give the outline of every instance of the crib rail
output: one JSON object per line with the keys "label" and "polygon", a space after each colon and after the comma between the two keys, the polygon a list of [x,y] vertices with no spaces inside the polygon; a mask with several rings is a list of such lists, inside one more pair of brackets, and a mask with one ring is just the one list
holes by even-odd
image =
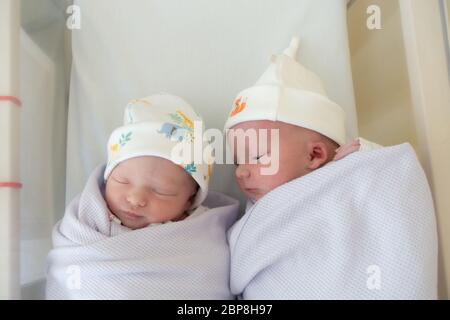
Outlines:
{"label": "crib rail", "polygon": [[19,37],[20,19],[19,10],[20,2],[15,0],[1,0],[0,5],[0,136],[2,140],[0,155],[0,273],[0,299],[16,299],[20,297],[19,275],[19,217],[20,191],[21,185],[19,181],[19,156],[20,108],[21,104],[19,97]]}

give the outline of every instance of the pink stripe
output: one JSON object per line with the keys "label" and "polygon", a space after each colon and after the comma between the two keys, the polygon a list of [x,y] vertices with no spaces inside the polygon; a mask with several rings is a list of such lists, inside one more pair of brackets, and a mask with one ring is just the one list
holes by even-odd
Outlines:
{"label": "pink stripe", "polygon": [[17,182],[0,182],[0,189],[1,187],[14,188],[18,189],[22,188],[22,184]]}
{"label": "pink stripe", "polygon": [[0,101],[8,101],[13,103],[17,106],[19,107],[23,104],[22,103],[17,97],[11,96],[0,96]]}

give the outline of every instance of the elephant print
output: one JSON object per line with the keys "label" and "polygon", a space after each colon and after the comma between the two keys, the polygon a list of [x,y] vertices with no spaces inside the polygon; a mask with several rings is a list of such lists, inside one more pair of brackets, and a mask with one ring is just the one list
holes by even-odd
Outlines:
{"label": "elephant print", "polygon": [[172,141],[176,141],[181,142],[189,133],[190,135],[190,130],[171,123],[164,123],[161,128],[158,132],[164,134],[166,138],[168,138],[172,140]]}

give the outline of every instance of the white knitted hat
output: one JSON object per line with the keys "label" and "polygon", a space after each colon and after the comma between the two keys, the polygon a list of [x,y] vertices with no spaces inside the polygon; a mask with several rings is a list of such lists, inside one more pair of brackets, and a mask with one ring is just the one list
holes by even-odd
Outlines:
{"label": "white knitted hat", "polygon": [[240,92],[236,98],[233,106],[225,125],[226,130],[241,122],[260,120],[280,121],[309,129],[318,132],[334,141],[340,145],[344,144],[346,140],[345,129],[345,112],[341,107],[328,98],[319,77],[296,61],[296,56],[299,44],[298,38],[294,37],[289,46],[281,55],[273,56],[271,64],[255,85]]}
{"label": "white knitted hat", "polygon": [[[181,157],[172,158],[172,149],[181,142],[187,144],[191,150],[194,143],[194,121],[202,121],[201,117],[197,115],[191,106],[185,101],[179,97],[167,94],[159,94],[132,101],[126,106],[124,116],[124,125],[114,130],[111,135],[108,142],[108,162],[105,169],[104,178],[106,180],[114,168],[121,162],[128,159],[141,156],[155,156],[167,159],[183,167],[186,172],[190,174],[200,187],[191,208],[194,208],[201,204],[207,195],[209,179],[211,174],[212,166],[205,163],[198,164],[193,162],[195,152],[191,152],[190,161],[179,162]],[[201,125],[203,133],[203,121]]]}

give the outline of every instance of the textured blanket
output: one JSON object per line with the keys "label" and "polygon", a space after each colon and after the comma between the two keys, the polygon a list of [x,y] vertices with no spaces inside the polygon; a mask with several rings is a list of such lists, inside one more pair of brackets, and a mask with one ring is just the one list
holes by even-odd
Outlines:
{"label": "textured blanket", "polygon": [[373,151],[355,153],[342,160],[330,163],[318,170],[276,188],[251,206],[246,213],[228,232],[231,254],[231,291],[244,299],[435,299],[437,295],[437,238],[433,202],[425,175],[410,144],[403,144]]}
{"label": "textured blanket", "polygon": [[136,230],[131,230],[119,224],[110,221],[108,217],[110,212],[106,205],[103,195],[103,166],[96,169],[90,177],[83,192],[69,204],[62,220],[54,227],[53,234],[54,249],[48,254],[47,281],[46,295],[50,299],[229,299],[233,297],[229,289],[229,250],[227,244],[226,231],[236,219],[239,202],[224,195],[211,192],[198,213],[195,212],[183,221],[173,222]]}

